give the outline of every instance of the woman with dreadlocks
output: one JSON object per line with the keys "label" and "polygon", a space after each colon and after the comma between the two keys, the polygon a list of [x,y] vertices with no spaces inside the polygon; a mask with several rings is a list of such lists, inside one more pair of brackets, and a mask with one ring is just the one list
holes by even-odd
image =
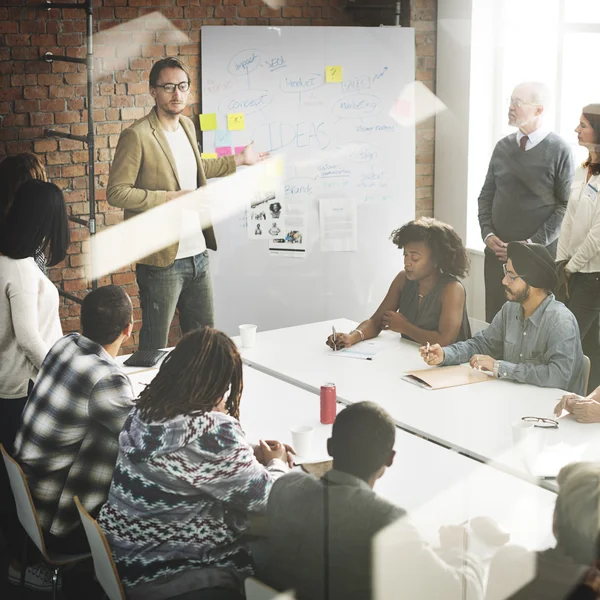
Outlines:
{"label": "woman with dreadlocks", "polygon": [[256,451],[247,441],[238,420],[240,399],[243,387],[241,359],[234,343],[224,333],[206,327],[186,334],[164,361],[156,377],[140,395],[125,424],[119,439],[119,453],[107,503],[103,506],[98,520],[107,537],[129,600],[239,599],[243,578],[253,573],[252,557],[241,537],[247,526],[249,512],[265,512],[272,481],[287,471],[288,447],[276,442],[262,442]]}

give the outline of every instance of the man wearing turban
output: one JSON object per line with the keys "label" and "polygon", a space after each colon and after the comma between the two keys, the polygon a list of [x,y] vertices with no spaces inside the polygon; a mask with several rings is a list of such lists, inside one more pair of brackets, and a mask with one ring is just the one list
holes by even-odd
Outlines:
{"label": "man wearing turban", "polygon": [[507,300],[488,328],[478,333],[471,339],[442,348],[437,344],[429,348],[421,347],[421,353],[427,364],[444,366],[460,364],[469,361],[472,367],[491,372],[496,377],[544,387],[553,387],[579,394],[584,392],[586,375],[578,326],[574,315],[560,302],[555,299],[553,292],[558,282],[553,259],[544,246],[533,243],[509,242],[507,249],[507,262],[504,266],[504,277],[502,282]]}

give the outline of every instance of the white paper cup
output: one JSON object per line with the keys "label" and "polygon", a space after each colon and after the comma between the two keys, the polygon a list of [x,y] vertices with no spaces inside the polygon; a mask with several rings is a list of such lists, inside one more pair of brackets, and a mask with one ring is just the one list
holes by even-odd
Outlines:
{"label": "white paper cup", "polygon": [[255,345],[257,325],[251,324],[241,324],[239,328],[241,339],[241,344],[243,348],[250,348]]}
{"label": "white paper cup", "polygon": [[306,457],[310,456],[312,443],[313,426],[298,426],[291,428],[292,440],[292,445],[298,457],[306,458]]}
{"label": "white paper cup", "polygon": [[513,443],[515,446],[520,445],[527,440],[530,439],[534,429],[534,423],[521,420],[518,420],[511,424],[512,429]]}

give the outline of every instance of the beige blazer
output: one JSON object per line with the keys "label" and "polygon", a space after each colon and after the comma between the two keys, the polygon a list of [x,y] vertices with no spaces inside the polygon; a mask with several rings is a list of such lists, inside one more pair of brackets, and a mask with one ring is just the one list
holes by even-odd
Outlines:
{"label": "beige blazer", "polygon": [[[113,162],[111,166],[107,190],[107,199],[110,205],[124,209],[124,218],[127,219],[166,202],[166,192],[181,190],[176,167],[176,163],[168,142],[161,128],[154,107],[149,114],[134,123],[120,134]],[[181,115],[180,122],[191,143],[198,165],[197,187],[206,185],[207,178],[226,176],[234,172],[236,168],[233,156],[210,160],[201,160],[195,129],[191,119]],[[167,267],[173,263],[178,251],[178,242],[140,260],[140,263],[161,267]],[[213,228],[211,224],[203,231],[208,249],[217,250],[217,244]]]}

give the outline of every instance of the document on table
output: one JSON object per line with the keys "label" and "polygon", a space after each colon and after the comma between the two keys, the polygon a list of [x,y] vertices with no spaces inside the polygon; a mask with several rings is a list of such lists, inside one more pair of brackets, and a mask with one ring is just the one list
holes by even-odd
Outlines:
{"label": "document on table", "polygon": [[370,360],[379,352],[390,345],[383,340],[368,340],[360,342],[348,348],[346,348],[333,352],[333,356],[352,358],[356,358]]}
{"label": "document on table", "polygon": [[321,198],[319,202],[320,214],[321,246],[321,251],[325,252],[348,251],[357,251],[357,205],[354,199],[344,198]]}
{"label": "document on table", "polygon": [[493,380],[491,375],[467,366],[457,365],[458,366],[435,367],[419,370],[408,371],[402,379],[426,389],[435,390]]}

